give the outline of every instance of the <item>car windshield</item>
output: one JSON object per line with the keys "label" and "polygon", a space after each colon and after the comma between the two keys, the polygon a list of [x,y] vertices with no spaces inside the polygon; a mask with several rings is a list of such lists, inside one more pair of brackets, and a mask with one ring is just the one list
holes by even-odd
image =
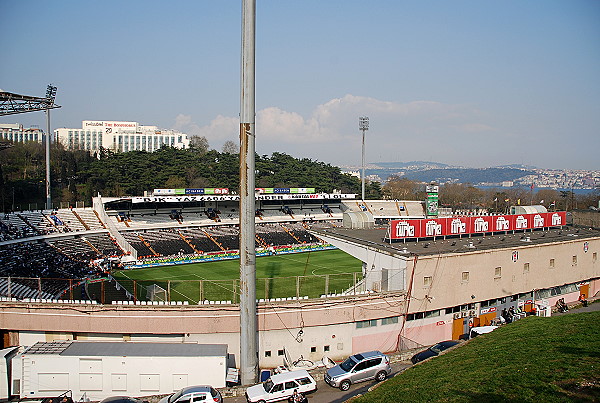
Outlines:
{"label": "car windshield", "polygon": [[176,393],[170,396],[168,400],[169,403],[171,403],[175,401],[180,398],[182,394],[182,390],[181,390]]}
{"label": "car windshield", "polygon": [[273,386],[273,383],[271,379],[270,378],[263,382],[263,387],[265,390],[265,392],[270,392]]}
{"label": "car windshield", "polygon": [[341,362],[340,366],[344,371],[348,372],[355,366],[357,362],[354,360],[352,356],[351,356],[342,363]]}
{"label": "car windshield", "polygon": [[444,350],[443,344],[439,343],[435,345],[431,347],[430,346],[430,350],[436,353],[438,353]]}

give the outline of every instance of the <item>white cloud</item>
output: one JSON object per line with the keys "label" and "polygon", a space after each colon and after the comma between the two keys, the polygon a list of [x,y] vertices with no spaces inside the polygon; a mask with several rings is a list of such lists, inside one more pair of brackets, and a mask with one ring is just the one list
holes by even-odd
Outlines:
{"label": "white cloud", "polygon": [[[284,152],[297,157],[306,157],[336,164],[352,164],[359,160],[361,145],[358,117],[367,115],[370,119],[370,127],[367,133],[367,160],[372,161],[399,161],[434,158],[442,162],[449,160],[448,152],[459,153],[475,147],[470,144],[479,142],[479,136],[500,135],[492,125],[485,122],[488,117],[474,106],[421,100],[404,103],[391,102],[348,94],[340,98],[336,98],[315,107],[310,116],[305,117],[293,111],[286,111],[276,107],[270,107],[257,111],[256,126],[256,148],[258,153]],[[199,127],[188,115],[179,115],[176,119],[176,126],[190,134],[197,134],[205,136],[213,148],[219,148],[214,144],[238,138],[239,118],[219,115],[206,126]]]}

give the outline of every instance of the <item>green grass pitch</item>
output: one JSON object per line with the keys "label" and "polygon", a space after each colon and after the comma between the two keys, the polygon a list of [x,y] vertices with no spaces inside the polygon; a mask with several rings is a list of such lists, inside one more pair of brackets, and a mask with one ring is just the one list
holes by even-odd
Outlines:
{"label": "green grass pitch", "polygon": [[[281,298],[299,296],[307,296],[314,298],[327,293],[339,293],[349,288],[362,278],[362,263],[357,259],[339,250],[329,250],[261,257],[256,258],[256,279],[257,298]],[[170,300],[196,302],[206,300],[229,300],[233,302],[239,302],[239,259],[222,261],[187,264],[118,271],[112,273],[113,277],[141,300],[147,299],[146,287],[155,284],[170,292]]]}

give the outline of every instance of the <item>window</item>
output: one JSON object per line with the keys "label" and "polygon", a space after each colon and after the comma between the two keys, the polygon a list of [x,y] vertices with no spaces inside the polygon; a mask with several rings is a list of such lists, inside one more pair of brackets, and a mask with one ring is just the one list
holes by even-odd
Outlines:
{"label": "window", "polygon": [[284,350],[282,349],[283,350],[278,350],[278,356],[283,356],[284,354]]}
{"label": "window", "polygon": [[378,365],[381,364],[382,358],[374,358],[376,359],[372,359],[367,362],[367,368],[370,368]]}
{"label": "window", "polygon": [[576,266],[577,264],[577,255],[573,255],[572,258],[572,266]]}
{"label": "window", "polygon": [[265,351],[265,357],[271,357],[271,351],[269,350],[267,351]]}
{"label": "window", "polygon": [[549,263],[549,267],[550,269],[554,269],[555,267],[555,259],[550,259]]}
{"label": "window", "polygon": [[298,387],[298,383],[297,385],[296,382],[292,381],[288,381],[286,382],[285,383],[285,389],[294,389]]}
{"label": "window", "polygon": [[330,351],[330,347],[331,346],[327,345],[323,347],[324,351],[326,352]]}
{"label": "window", "polygon": [[497,278],[501,278],[502,267],[501,269],[501,267],[497,267],[495,268],[494,277]]}
{"label": "window", "polygon": [[496,303],[496,299],[492,299],[490,300],[489,300],[481,302],[481,306],[482,308],[490,306],[494,306]]}
{"label": "window", "polygon": [[592,257],[592,261],[594,264],[597,260],[597,252],[593,252]]}
{"label": "window", "polygon": [[381,320],[381,324],[384,325],[393,324],[398,323],[398,317],[396,316],[394,317],[382,318]]}
{"label": "window", "polygon": [[317,349],[317,348],[313,346],[310,350],[311,350],[311,353],[315,353]]}
{"label": "window", "polygon": [[429,311],[425,312],[425,318],[433,317],[437,317],[440,316],[440,310],[436,310],[432,311]]}
{"label": "window", "polygon": [[423,279],[423,287],[430,287],[431,285],[432,279],[433,278],[429,276],[425,276]]}
{"label": "window", "polygon": [[523,268],[523,274],[525,274],[529,273],[530,264],[528,263],[524,263]]}
{"label": "window", "polygon": [[357,329],[362,328],[373,327],[377,326],[377,320],[375,319],[376,320],[357,321],[356,323],[356,327]]}
{"label": "window", "polygon": [[311,384],[311,380],[307,377],[303,377],[303,378],[298,379],[298,381],[300,384],[301,385],[306,385]]}
{"label": "window", "polygon": [[367,367],[368,362],[366,361],[364,361],[355,366],[355,369],[354,367],[353,372],[357,372],[366,369]]}
{"label": "window", "polygon": [[271,393],[276,392],[282,391],[283,389],[283,384],[277,384],[271,389]]}
{"label": "window", "polygon": [[203,401],[207,400],[206,399],[206,395],[203,395],[199,396],[193,397],[192,402]]}
{"label": "window", "polygon": [[461,280],[464,284],[465,283],[469,282],[469,272],[462,272],[462,276]]}

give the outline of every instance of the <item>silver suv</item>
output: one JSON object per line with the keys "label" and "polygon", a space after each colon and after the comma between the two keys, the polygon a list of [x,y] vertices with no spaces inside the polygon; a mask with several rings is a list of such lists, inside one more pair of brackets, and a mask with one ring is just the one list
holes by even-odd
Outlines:
{"label": "silver suv", "polygon": [[334,387],[338,387],[343,391],[349,390],[351,384],[371,380],[383,381],[387,376],[391,374],[391,367],[387,356],[379,351],[373,351],[354,355],[349,357],[343,362],[327,370],[324,380],[330,385]]}

